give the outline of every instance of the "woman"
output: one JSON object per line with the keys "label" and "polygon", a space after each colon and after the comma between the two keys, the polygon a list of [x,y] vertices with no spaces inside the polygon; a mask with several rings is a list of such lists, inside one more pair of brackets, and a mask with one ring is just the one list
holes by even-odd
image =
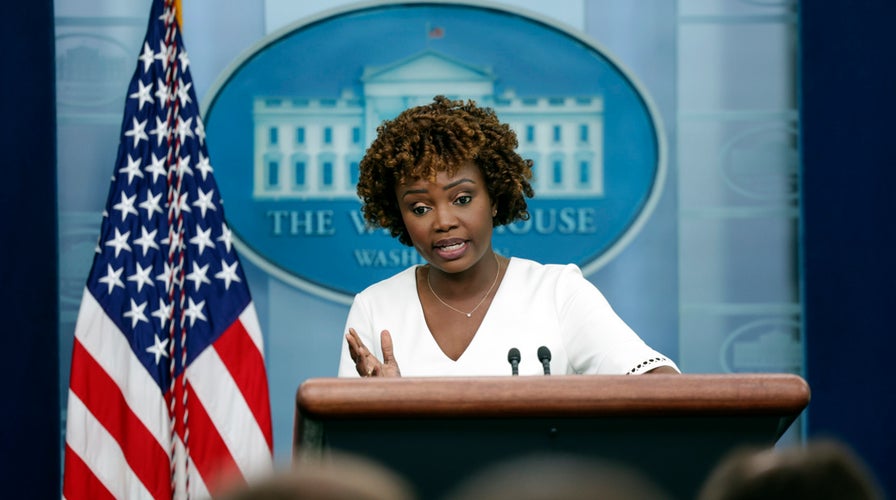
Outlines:
{"label": "woman", "polygon": [[[577,265],[543,265],[530,260],[499,256],[492,248],[493,227],[528,218],[526,198],[535,195],[530,184],[532,162],[516,154],[517,135],[489,109],[439,96],[430,104],[409,109],[378,127],[378,134],[360,164],[358,192],[363,201],[363,215],[370,224],[388,229],[403,244],[414,247],[429,264],[407,269],[362,291],[356,296],[348,316],[339,376],[478,376],[511,374],[508,352],[519,350],[519,375],[541,375],[547,367],[557,374],[577,373],[606,374],[679,373],[674,363],[645,344],[613,311],[598,289],[583,277]],[[539,358],[539,351],[550,355],[550,362]]]}

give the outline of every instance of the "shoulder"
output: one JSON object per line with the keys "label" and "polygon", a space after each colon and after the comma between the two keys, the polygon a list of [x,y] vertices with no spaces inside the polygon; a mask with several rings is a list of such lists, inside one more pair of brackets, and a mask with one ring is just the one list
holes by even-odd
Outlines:
{"label": "shoulder", "polygon": [[505,280],[508,288],[516,290],[526,290],[528,294],[538,295],[542,298],[548,298],[559,307],[577,298],[587,303],[604,300],[602,295],[596,286],[584,276],[580,268],[574,264],[544,264],[526,259],[512,258],[509,265]]}
{"label": "shoulder", "polygon": [[520,279],[548,284],[546,282],[558,282],[570,279],[585,279],[580,268],[574,264],[544,264],[528,259],[512,257],[509,263],[507,273],[516,279]]}

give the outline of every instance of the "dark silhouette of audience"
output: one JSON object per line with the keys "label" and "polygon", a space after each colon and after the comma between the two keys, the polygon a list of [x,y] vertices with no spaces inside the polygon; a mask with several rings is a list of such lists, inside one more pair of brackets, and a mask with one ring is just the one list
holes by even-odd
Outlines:
{"label": "dark silhouette of audience", "polygon": [[[755,447],[738,449],[725,456],[709,474],[697,495],[697,500],[883,500],[885,496],[864,462],[845,444],[835,440],[825,439],[785,448]],[[673,498],[641,471],[627,465],[595,458],[557,453],[531,455],[500,462],[474,473],[443,496],[443,500],[665,500]],[[418,498],[410,482],[388,467],[373,460],[353,455],[328,452],[320,460],[300,462],[288,469],[226,495],[224,500],[413,500]]]}
{"label": "dark silhouette of audience", "polygon": [[771,448],[746,448],[737,450],[725,457],[708,477],[699,495],[698,500],[856,500],[880,500],[884,498],[874,477],[864,463],[846,444],[830,439],[820,439],[805,444],[781,449]]}
{"label": "dark silhouette of audience", "polygon": [[329,452],[319,460],[313,461],[306,460],[296,464],[288,470],[279,471],[271,475],[242,488],[235,490],[224,496],[224,500],[415,500],[417,497],[410,483],[390,469],[375,461],[354,455]]}
{"label": "dark silhouette of audience", "polygon": [[632,468],[612,462],[572,455],[550,454],[528,456],[499,463],[475,474],[446,496],[445,500],[665,500],[671,498],[648,478]]}

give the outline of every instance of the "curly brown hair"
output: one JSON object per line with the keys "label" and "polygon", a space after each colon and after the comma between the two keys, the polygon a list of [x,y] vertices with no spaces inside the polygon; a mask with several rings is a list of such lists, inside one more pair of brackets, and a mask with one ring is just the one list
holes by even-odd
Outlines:
{"label": "curly brown hair", "polygon": [[492,225],[499,226],[529,218],[526,199],[535,196],[530,183],[533,162],[520,156],[516,151],[518,141],[515,132],[506,123],[501,123],[492,108],[478,107],[474,101],[454,101],[440,95],[430,104],[407,109],[393,119],[385,121],[377,128],[377,135],[359,165],[360,173],[357,192],[363,203],[362,212],[367,222],[373,226],[385,228],[404,245],[413,246],[403,221],[395,191],[396,185],[421,179],[434,180],[440,171],[452,175],[462,166],[472,163],[481,169],[489,195],[497,210]]}

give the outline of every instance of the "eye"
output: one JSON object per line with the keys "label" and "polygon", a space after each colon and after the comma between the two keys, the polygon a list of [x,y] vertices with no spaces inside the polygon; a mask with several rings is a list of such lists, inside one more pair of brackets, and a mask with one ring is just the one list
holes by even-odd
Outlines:
{"label": "eye", "polygon": [[411,212],[416,215],[423,215],[427,213],[430,209],[430,208],[424,205],[416,205],[412,207],[411,208]]}
{"label": "eye", "polygon": [[472,196],[470,195],[461,195],[456,198],[455,203],[459,205],[464,205],[468,204],[472,202]]}

